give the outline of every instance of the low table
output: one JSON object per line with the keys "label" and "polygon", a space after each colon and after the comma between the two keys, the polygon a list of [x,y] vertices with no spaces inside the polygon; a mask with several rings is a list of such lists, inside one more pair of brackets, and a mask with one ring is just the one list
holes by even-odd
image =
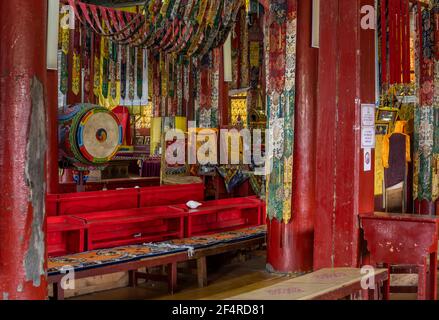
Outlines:
{"label": "low table", "polygon": [[[364,231],[364,237],[367,242],[367,248],[370,253],[370,264],[375,265],[382,264],[390,268],[400,267],[414,266],[417,270],[419,275],[418,288],[418,300],[424,300],[426,299],[437,300],[437,267],[438,237],[439,217],[433,216],[425,216],[409,214],[402,214],[380,213],[378,212],[373,214],[365,214],[361,215],[361,226]],[[404,272],[401,269],[399,273]]]}
{"label": "low table", "polygon": [[[226,300],[338,300],[362,292],[364,299],[373,299],[379,297],[378,292],[381,287],[385,293],[389,284],[389,274],[387,269],[375,269],[373,274],[375,284],[374,289],[363,288],[362,283],[365,277],[372,274],[363,274],[361,269],[353,268],[337,268],[333,269],[324,269],[299,277],[283,281],[277,284],[236,296],[232,297]],[[382,297],[385,299],[388,297],[384,293]]]}

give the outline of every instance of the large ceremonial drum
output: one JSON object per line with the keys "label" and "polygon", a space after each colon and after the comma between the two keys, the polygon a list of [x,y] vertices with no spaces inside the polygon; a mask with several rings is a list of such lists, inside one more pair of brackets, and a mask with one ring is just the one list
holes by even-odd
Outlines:
{"label": "large ceremonial drum", "polygon": [[68,160],[74,164],[78,163],[88,165],[100,165],[109,162],[115,155],[122,144],[123,138],[123,132],[121,124],[117,116],[109,110],[103,107],[89,104],[76,104],[65,108],[60,112],[58,117],[59,123],[59,139],[61,156]]}

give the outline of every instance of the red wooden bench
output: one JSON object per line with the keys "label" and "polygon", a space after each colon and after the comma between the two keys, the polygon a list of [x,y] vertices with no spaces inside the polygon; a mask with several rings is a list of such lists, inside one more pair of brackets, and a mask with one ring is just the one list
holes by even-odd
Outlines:
{"label": "red wooden bench", "polygon": [[191,200],[198,201],[204,201],[204,184],[185,184],[183,185],[163,185],[159,187],[155,187],[141,188],[139,190],[140,194],[139,207],[149,207],[162,205],[166,205],[183,204]]}
{"label": "red wooden bench", "polygon": [[140,208],[133,209],[118,210],[90,213],[79,215],[75,215],[75,217],[83,220],[87,226],[87,250],[92,250],[102,248],[109,248],[119,246],[149,242],[166,240],[184,237],[184,219],[187,214],[182,210],[167,206],[160,207]]}
{"label": "red wooden bench", "polygon": [[53,195],[48,195],[47,199],[48,205],[47,212],[48,216],[72,215],[92,212],[109,210],[139,208],[139,191],[135,188],[130,189],[87,192]]}
{"label": "red wooden bench", "polygon": [[437,300],[437,265],[438,237],[439,217],[433,216],[426,216],[407,214],[376,213],[374,214],[365,214],[361,215],[361,225],[364,232],[364,237],[367,242],[367,248],[370,253],[370,264],[374,265],[383,264],[394,269],[398,267],[401,273],[409,271],[411,265],[417,269],[419,275],[418,290],[418,299],[422,300],[426,299]]}
{"label": "red wooden bench", "polygon": [[61,194],[51,194],[47,196],[46,207],[47,216],[70,215],[111,210],[127,209],[160,206],[185,203],[190,200],[201,201],[204,199],[204,184],[186,184],[184,185],[166,185],[154,187],[136,188],[75,193]]}
{"label": "red wooden bench", "polygon": [[184,210],[188,213],[187,222],[186,237],[215,233],[253,226],[257,226],[261,224],[262,210],[262,202],[256,198],[250,197],[236,198],[201,202],[203,204],[196,209],[190,209],[184,204],[179,205],[174,207]]}
{"label": "red wooden bench", "polygon": [[[146,258],[141,260],[131,261],[115,264],[102,266],[100,267],[77,271],[75,269],[74,278],[75,280],[120,272],[129,272],[129,285],[134,288],[137,284],[137,270],[144,268],[150,268],[162,266],[167,266],[167,276],[168,290],[170,294],[173,294],[177,286],[177,264],[180,262],[187,261],[187,252],[180,252],[178,253],[174,253]],[[53,289],[53,299],[58,300],[64,300],[64,289],[62,286],[62,279],[67,275],[60,273],[60,274],[50,275],[48,277],[48,284],[52,285]]]}
{"label": "red wooden bench", "polygon": [[85,250],[85,232],[86,226],[85,222],[74,217],[66,216],[55,217],[47,217],[47,231],[48,253],[49,256],[53,257],[82,252]]}

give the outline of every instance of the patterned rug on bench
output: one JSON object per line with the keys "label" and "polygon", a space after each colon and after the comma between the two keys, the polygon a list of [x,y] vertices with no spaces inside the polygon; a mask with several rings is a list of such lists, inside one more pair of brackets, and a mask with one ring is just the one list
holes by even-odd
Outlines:
{"label": "patterned rug on bench", "polygon": [[157,243],[153,243],[125,246],[107,249],[96,250],[53,258],[49,258],[48,265],[48,276],[60,274],[72,269],[76,271],[81,271],[89,269],[135,261],[170,254],[187,251],[190,256],[194,250],[217,245],[247,240],[259,237],[265,236],[266,232],[266,226],[253,227],[203,236],[199,236],[185,239],[179,239]]}
{"label": "patterned rug on bench", "polygon": [[145,245],[132,245],[113,248],[96,250],[75,254],[53,258],[49,258],[48,265],[48,275],[54,275],[59,274],[73,268],[76,271],[80,271],[88,269],[123,263],[170,254],[186,251],[184,248],[166,248],[143,244]]}
{"label": "patterned rug on bench", "polygon": [[261,226],[245,228],[233,231],[224,232],[200,236],[196,236],[189,238],[181,239],[177,239],[151,244],[148,245],[153,245],[158,247],[171,248],[185,248],[189,250],[189,255],[191,256],[194,250],[210,247],[218,245],[248,240],[265,236],[266,234],[266,225],[261,225]]}

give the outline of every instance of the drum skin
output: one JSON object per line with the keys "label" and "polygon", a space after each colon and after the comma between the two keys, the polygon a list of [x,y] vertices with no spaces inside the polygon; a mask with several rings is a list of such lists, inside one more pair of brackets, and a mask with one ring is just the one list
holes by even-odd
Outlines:
{"label": "drum skin", "polygon": [[65,108],[60,112],[58,117],[59,125],[59,136],[60,156],[72,163],[78,163],[86,165],[100,165],[109,162],[115,155],[122,144],[123,138],[123,131],[122,126],[117,116],[109,110],[100,106],[89,104],[76,104]]}

